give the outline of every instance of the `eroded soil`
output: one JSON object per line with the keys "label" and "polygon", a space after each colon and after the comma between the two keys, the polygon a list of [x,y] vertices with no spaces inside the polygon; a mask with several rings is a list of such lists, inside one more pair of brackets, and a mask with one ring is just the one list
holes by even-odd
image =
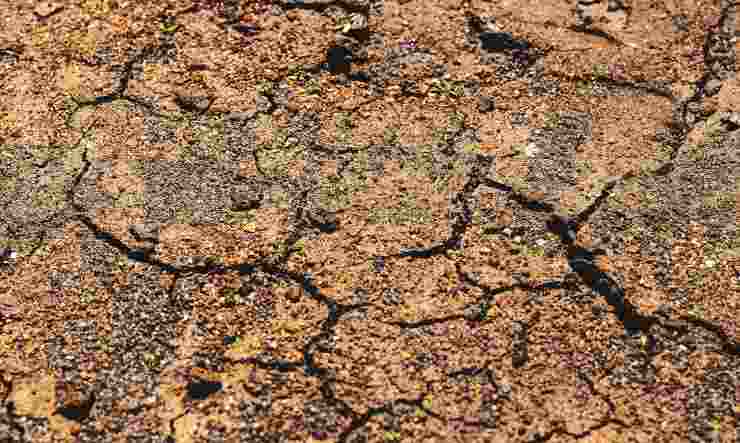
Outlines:
{"label": "eroded soil", "polygon": [[728,1],[558,1],[192,0],[145,2],[101,0],[0,2],[0,377],[0,442],[409,442],[426,441],[575,442],[738,442],[740,409],[738,174],[740,170],[740,86],[736,78],[736,5]]}

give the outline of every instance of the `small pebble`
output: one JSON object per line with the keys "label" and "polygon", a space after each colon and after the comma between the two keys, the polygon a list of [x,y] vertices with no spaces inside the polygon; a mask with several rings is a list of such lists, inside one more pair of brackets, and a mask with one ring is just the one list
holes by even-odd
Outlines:
{"label": "small pebble", "polygon": [[479,104],[478,106],[479,112],[484,113],[492,111],[495,107],[495,103],[493,99],[489,97],[485,96],[481,96],[479,99]]}

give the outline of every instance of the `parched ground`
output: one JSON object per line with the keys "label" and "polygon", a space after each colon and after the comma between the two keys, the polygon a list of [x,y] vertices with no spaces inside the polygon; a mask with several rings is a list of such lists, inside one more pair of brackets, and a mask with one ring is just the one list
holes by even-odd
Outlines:
{"label": "parched ground", "polygon": [[737,7],[731,1],[661,1],[245,0],[62,0],[57,2],[0,1],[0,442],[740,442],[740,234],[737,227],[740,174],[740,86],[736,77]]}

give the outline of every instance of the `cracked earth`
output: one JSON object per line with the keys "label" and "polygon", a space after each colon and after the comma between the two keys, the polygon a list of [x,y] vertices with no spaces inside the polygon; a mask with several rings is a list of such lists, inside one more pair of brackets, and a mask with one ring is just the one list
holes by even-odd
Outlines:
{"label": "cracked earth", "polygon": [[736,78],[737,4],[727,1],[567,1],[185,0],[144,3],[121,0],[0,1],[0,442],[739,442],[740,410],[738,174],[740,170],[740,86]]}

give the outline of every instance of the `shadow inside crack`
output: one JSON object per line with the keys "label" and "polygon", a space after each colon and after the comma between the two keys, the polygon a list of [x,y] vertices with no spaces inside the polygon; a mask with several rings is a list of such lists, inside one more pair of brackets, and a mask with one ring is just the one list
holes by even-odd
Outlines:
{"label": "shadow inside crack", "polygon": [[[559,237],[562,243],[567,246],[567,259],[570,267],[592,291],[604,297],[608,304],[614,308],[618,319],[623,323],[625,330],[628,334],[633,334],[639,331],[648,332],[651,326],[657,321],[655,317],[642,315],[637,310],[625,297],[624,291],[615,280],[597,266],[595,260],[598,255],[604,255],[605,251],[600,249],[592,251],[575,244],[576,234],[582,223],[577,216],[576,220],[554,215],[547,222],[548,230]],[[596,201],[586,212],[591,213],[596,205]]]}
{"label": "shadow inside crack", "polygon": [[489,51],[497,51],[517,49],[527,49],[530,45],[525,41],[516,40],[510,33],[500,32],[482,32],[479,37],[480,38],[482,49]]}
{"label": "shadow inside crack", "polygon": [[567,257],[569,265],[594,292],[604,297],[608,304],[614,308],[618,319],[623,323],[625,330],[628,334],[633,334],[639,331],[647,332],[656,320],[652,317],[640,314],[637,310],[625,297],[624,291],[614,279],[610,277],[595,264],[595,257],[599,254],[578,246],[569,245]]}
{"label": "shadow inside crack", "polygon": [[92,408],[95,403],[95,392],[92,392],[88,400],[74,406],[63,407],[57,410],[58,413],[68,420],[72,420],[80,423],[86,420],[90,415]]}
{"label": "shadow inside crack", "polygon": [[190,399],[197,400],[204,400],[209,396],[219,391],[223,388],[223,384],[219,381],[199,380],[194,380],[187,385],[187,394]]}

